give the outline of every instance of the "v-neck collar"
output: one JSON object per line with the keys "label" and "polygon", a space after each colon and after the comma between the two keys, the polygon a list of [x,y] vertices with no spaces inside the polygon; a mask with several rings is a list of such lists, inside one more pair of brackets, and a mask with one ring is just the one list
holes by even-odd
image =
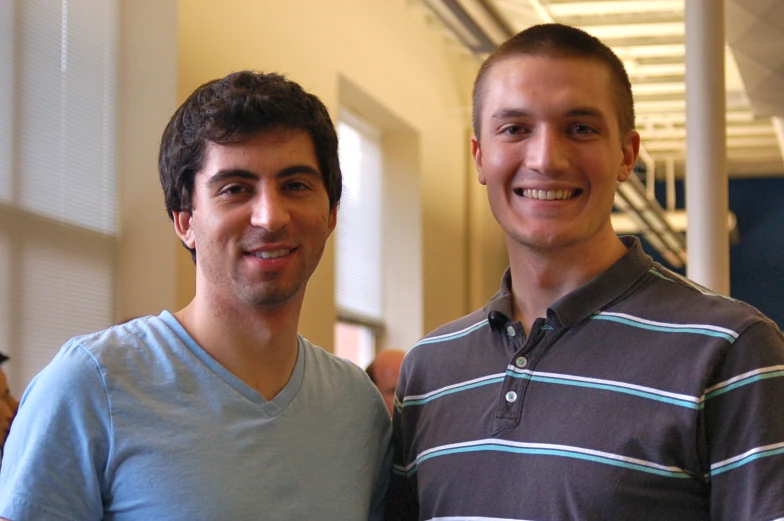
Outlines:
{"label": "v-neck collar", "polygon": [[259,406],[264,413],[269,416],[275,416],[284,410],[292,401],[301,387],[304,378],[306,359],[306,352],[302,338],[297,334],[297,344],[298,348],[297,357],[293,371],[287,383],[273,399],[267,400],[257,391],[249,386],[217,361],[194,340],[170,312],[165,310],[158,316],[175,334],[195,357],[218,377],[233,389],[248,400]]}

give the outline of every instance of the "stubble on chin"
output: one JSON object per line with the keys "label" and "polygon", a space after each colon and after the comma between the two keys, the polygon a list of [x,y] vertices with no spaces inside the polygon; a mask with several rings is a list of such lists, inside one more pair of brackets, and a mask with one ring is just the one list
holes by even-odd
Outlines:
{"label": "stubble on chin", "polygon": [[239,279],[235,278],[235,288],[234,292],[238,299],[248,306],[254,308],[272,308],[284,306],[304,293],[309,275],[300,277],[295,280],[288,282],[282,280],[282,274],[271,274],[268,280],[258,283],[236,283]]}

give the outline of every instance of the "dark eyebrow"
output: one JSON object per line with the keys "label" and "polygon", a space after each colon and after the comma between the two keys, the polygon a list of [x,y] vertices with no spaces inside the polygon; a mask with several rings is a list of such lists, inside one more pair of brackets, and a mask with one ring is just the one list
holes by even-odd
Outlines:
{"label": "dark eyebrow", "polygon": [[244,179],[255,180],[259,177],[257,175],[249,171],[241,169],[228,169],[226,170],[220,170],[210,177],[207,183],[208,186],[213,187],[222,183],[229,179],[235,178]]}
{"label": "dark eyebrow", "polygon": [[[571,109],[565,113],[565,117],[586,116],[591,117],[604,118],[604,114],[596,108],[588,106],[583,107],[576,107]],[[532,114],[526,111],[518,109],[500,109],[491,115],[493,120],[502,120],[510,118],[515,118],[528,117]]]}
{"label": "dark eyebrow", "polygon": [[[243,169],[228,169],[224,170],[220,170],[213,175],[207,182],[208,187],[214,187],[223,183],[228,179],[245,179],[253,181],[258,180],[259,176],[253,172]],[[284,178],[302,174],[321,178],[321,173],[316,169],[309,165],[292,165],[283,169],[276,174],[276,178]]]}
{"label": "dark eyebrow", "polygon": [[584,116],[600,118],[604,119],[604,114],[599,110],[595,108],[591,107],[577,107],[568,111],[566,114],[567,117]]}
{"label": "dark eyebrow", "polygon": [[319,178],[323,177],[320,171],[312,166],[304,164],[300,165],[293,165],[285,168],[279,172],[276,176],[278,178],[284,178],[296,175],[302,174],[310,176],[314,176]]}

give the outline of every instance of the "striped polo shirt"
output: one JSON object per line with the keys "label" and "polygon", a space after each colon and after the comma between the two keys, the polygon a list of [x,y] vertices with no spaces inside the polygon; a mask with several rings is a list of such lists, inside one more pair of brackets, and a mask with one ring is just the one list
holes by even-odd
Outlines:
{"label": "striped polo shirt", "polygon": [[395,468],[388,499],[388,520],[551,520],[574,519],[629,520],[784,520],[784,338],[776,325],[751,306],[711,292],[651,261],[634,238],[624,238],[628,253],[597,278],[554,303],[526,336],[520,323],[513,321],[510,272],[505,273],[501,290],[482,309],[440,328],[415,344],[404,360],[397,392],[394,422]]}

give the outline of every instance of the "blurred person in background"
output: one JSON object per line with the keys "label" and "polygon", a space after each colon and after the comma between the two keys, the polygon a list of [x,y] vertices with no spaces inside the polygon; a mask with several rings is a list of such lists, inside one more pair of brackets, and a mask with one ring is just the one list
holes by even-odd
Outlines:
{"label": "blurred person in background", "polygon": [[0,453],[4,445],[13,420],[16,414],[18,407],[18,401],[11,393],[9,388],[7,376],[1,366],[10,358],[2,353],[0,353]]}
{"label": "blurred person in background", "polygon": [[379,352],[376,357],[368,366],[366,371],[370,378],[376,386],[384,399],[386,405],[391,417],[393,413],[395,392],[398,380],[400,369],[405,353],[403,350],[387,349]]}

